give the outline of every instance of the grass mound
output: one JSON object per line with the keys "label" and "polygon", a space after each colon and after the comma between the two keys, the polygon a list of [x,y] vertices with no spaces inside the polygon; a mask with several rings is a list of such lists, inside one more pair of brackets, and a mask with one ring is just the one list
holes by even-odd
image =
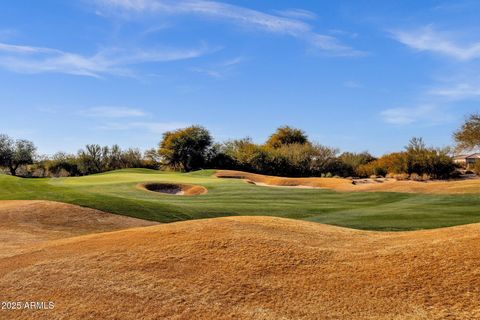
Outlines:
{"label": "grass mound", "polygon": [[191,319],[315,319],[319,317],[329,319],[440,319],[449,318],[476,319],[480,317],[480,277],[480,224],[434,230],[393,233],[368,232],[341,228],[308,222],[270,217],[231,217],[183,222],[72,238],[39,244],[25,253],[0,259],[0,290],[3,299],[15,301],[20,297],[36,297],[55,301],[55,309],[47,311],[0,311],[0,317],[11,319],[50,319],[94,317],[100,319],[155,319],[168,318]]}
{"label": "grass mound", "polygon": [[38,242],[54,240],[87,234],[98,233],[129,228],[153,225],[158,223],[117,215],[111,214],[88,208],[81,207],[63,203],[47,201],[0,201],[0,257],[14,254],[17,249],[23,249]]}

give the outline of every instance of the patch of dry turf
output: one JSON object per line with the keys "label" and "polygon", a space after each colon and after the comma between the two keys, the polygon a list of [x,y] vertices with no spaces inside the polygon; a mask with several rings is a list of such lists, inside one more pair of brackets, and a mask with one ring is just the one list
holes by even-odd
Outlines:
{"label": "patch of dry turf", "polygon": [[40,243],[26,252],[0,259],[0,290],[3,300],[27,300],[55,301],[55,309],[48,311],[0,311],[0,318],[19,319],[317,319],[479,319],[480,313],[480,228],[478,224],[435,230],[395,233],[365,232],[301,221],[269,217],[232,217],[182,222],[72,238]]}
{"label": "patch of dry turf", "polygon": [[58,202],[46,201],[0,201],[0,257],[15,254],[18,250],[27,248],[29,245],[49,240],[53,240],[87,234],[111,231],[129,228],[146,226],[158,224],[159,223],[117,215],[106,213],[101,211]]}

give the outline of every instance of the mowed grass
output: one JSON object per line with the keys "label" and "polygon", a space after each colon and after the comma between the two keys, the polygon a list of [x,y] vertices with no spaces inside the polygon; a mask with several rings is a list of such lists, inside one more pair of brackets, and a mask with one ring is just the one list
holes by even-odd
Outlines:
{"label": "mowed grass", "polygon": [[[252,185],[236,179],[220,179],[213,176],[214,170],[204,170],[191,173],[175,173],[141,169],[129,169],[82,177],[46,179],[27,179],[0,175],[0,200],[51,200],[74,204],[128,216],[163,222],[171,222],[194,219],[241,215],[264,215],[306,220],[359,229],[376,230],[411,230],[436,228],[478,222],[480,221],[480,195],[436,195],[384,192],[337,192],[328,190],[310,189],[275,188]],[[181,196],[160,194],[137,189],[136,185],[142,182],[163,182],[201,185],[209,189],[207,194],[195,196]]]}

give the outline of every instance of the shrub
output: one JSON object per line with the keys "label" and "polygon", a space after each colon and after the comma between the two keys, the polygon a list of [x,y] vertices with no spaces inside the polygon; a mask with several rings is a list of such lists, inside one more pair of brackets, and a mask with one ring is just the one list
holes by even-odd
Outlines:
{"label": "shrub", "polygon": [[356,174],[360,177],[381,176],[385,176],[387,173],[387,169],[383,163],[379,159],[359,166],[356,171]]}
{"label": "shrub", "polygon": [[344,170],[343,175],[345,176],[358,175],[357,171],[360,166],[367,164],[375,160],[375,158],[367,152],[358,153],[344,152],[337,158],[344,166]]}
{"label": "shrub", "polygon": [[401,173],[399,174],[393,174],[393,178],[399,181],[401,181],[408,180],[409,178],[409,174],[405,173]]}
{"label": "shrub", "polygon": [[473,171],[478,175],[480,175],[480,161],[476,161],[474,165],[473,166]]}
{"label": "shrub", "polygon": [[423,181],[422,176],[418,175],[417,173],[414,173],[410,174],[410,175],[409,179],[413,181]]}

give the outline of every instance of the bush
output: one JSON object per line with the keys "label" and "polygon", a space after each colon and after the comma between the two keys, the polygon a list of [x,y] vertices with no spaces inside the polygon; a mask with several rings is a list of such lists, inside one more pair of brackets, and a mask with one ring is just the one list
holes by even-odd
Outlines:
{"label": "bush", "polygon": [[393,176],[392,177],[397,180],[400,181],[408,180],[410,176],[408,175],[410,174],[405,173],[401,173],[399,174],[393,174]]}
{"label": "bush", "polygon": [[418,175],[417,173],[414,173],[410,174],[410,175],[409,179],[413,181],[424,181],[421,175]]}
{"label": "bush", "polygon": [[474,172],[478,175],[480,175],[480,161],[476,161],[472,168]]}
{"label": "bush", "polygon": [[359,177],[363,177],[364,178],[372,176],[384,176],[388,173],[387,169],[383,163],[379,160],[375,160],[366,164],[361,165],[357,168],[356,173]]}
{"label": "bush", "polygon": [[337,159],[344,165],[344,169],[343,176],[347,176],[358,175],[358,170],[360,166],[364,165],[376,160],[374,157],[367,152],[358,153],[344,152]]}

